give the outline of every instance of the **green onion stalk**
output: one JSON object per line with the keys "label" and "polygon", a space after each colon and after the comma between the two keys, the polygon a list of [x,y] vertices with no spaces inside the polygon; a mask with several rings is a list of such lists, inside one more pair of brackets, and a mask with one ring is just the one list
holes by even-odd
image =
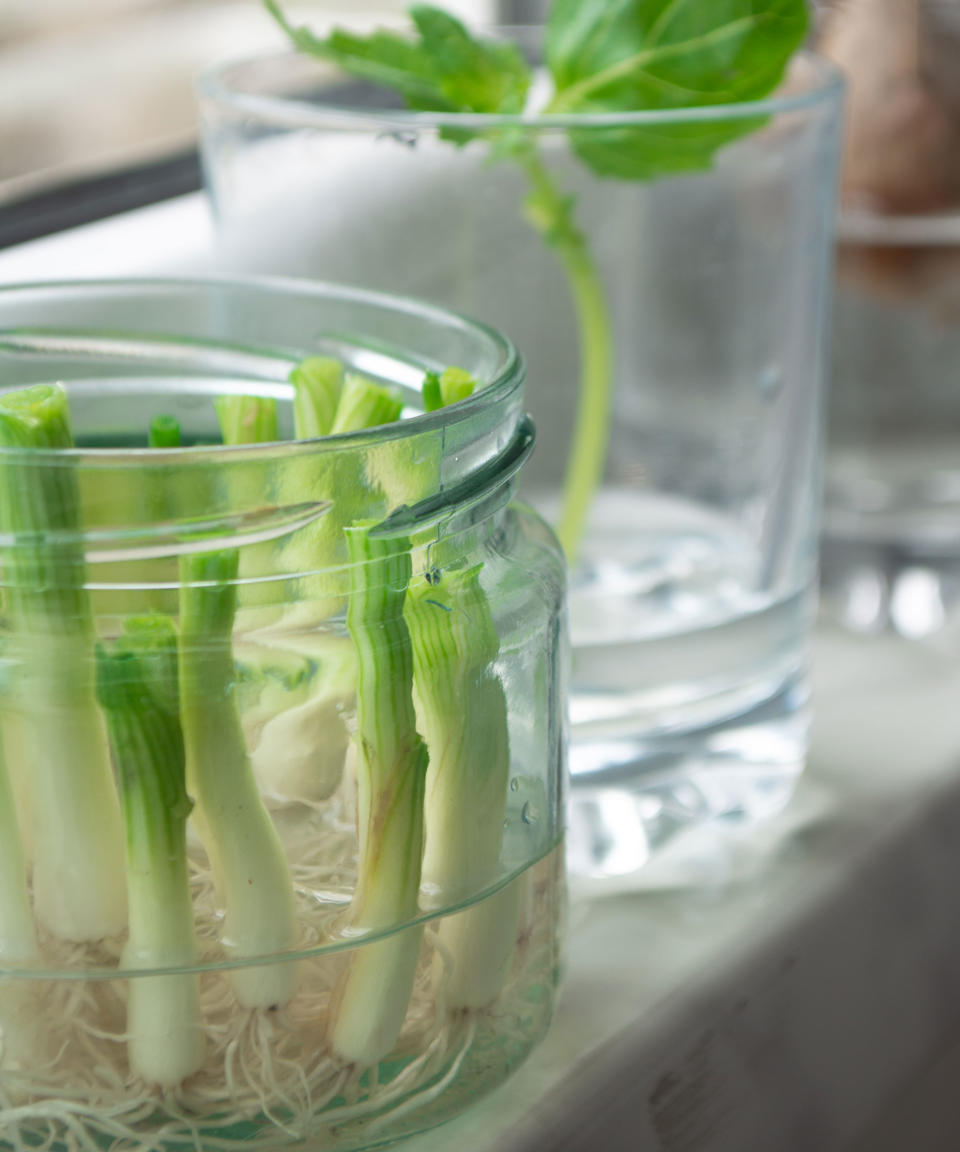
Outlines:
{"label": "green onion stalk", "polygon": [[[241,557],[243,577],[281,572],[312,573],[343,561],[343,527],[365,512],[368,488],[359,459],[342,460],[337,454],[293,457],[283,468],[279,497],[282,502],[299,503],[307,493],[316,500],[329,499],[334,503],[327,513],[302,529],[282,547],[280,557],[266,569],[250,570],[246,556]],[[293,386],[294,434],[300,440],[352,432],[396,421],[402,412],[402,399],[397,391],[356,374],[346,373],[338,360],[328,357],[307,357],[292,370],[288,379]],[[278,438],[276,403],[273,399],[240,395],[218,396],[216,410],[224,445],[254,444]],[[305,591],[320,607],[319,617],[330,616],[343,602],[328,595],[328,582],[319,575],[304,578]]]}
{"label": "green onion stalk", "polygon": [[[264,721],[251,759],[263,792],[280,797],[320,801],[332,795],[341,781],[348,738],[341,711],[353,691],[352,660],[345,675],[315,676],[315,690],[299,703],[280,700],[276,714]],[[318,573],[302,581],[311,622],[334,611],[343,601],[328,595],[329,583],[319,571],[343,561],[343,525],[365,510],[368,490],[361,463],[357,459],[343,460],[334,455],[293,459],[285,466],[281,485],[292,503],[302,501],[305,494],[333,500],[333,506],[320,520],[300,530],[274,562],[279,570]],[[345,374],[338,359],[311,356],[296,365],[289,378],[294,390],[294,431],[298,440],[354,431],[397,420],[403,406],[398,393],[359,375]],[[276,403],[239,395],[218,398],[217,411],[224,443],[232,444],[238,428],[252,429],[253,423],[242,418],[249,400],[257,400],[261,429],[276,431],[276,416],[263,416],[263,405]],[[331,663],[336,674],[344,663],[336,655]],[[294,612],[285,621],[287,628],[297,623]]]}
{"label": "green onion stalk", "polygon": [[[191,967],[198,961],[187,857],[187,819],[193,806],[186,791],[186,759],[179,710],[177,639],[169,617],[128,618],[124,633],[112,649],[97,646],[97,694],[105,713],[119,786],[125,829],[129,931],[120,966],[132,970]],[[198,975],[192,972],[133,977],[129,982],[127,1013],[127,1044],[131,1071],[148,1083],[170,1087],[179,1084],[203,1065],[205,1047]]]}
{"label": "green onion stalk", "polygon": [[0,396],[0,531],[17,539],[7,550],[4,567],[7,616],[23,677],[17,703],[22,719],[33,826],[33,892],[36,917],[54,935],[72,941],[95,940],[121,932],[126,922],[122,823],[103,719],[98,709],[90,672],[94,630],[86,577],[77,476],[70,457],[33,462],[31,452],[73,448],[66,392],[60,385],[39,385]]}
{"label": "green onion stalk", "polygon": [[[38,944],[28,888],[27,864],[22,844],[16,806],[4,760],[0,755],[0,969],[29,968],[39,960]],[[0,978],[0,1071],[11,1071],[30,1067],[37,1061],[40,1042],[36,1021],[37,991],[31,981]]]}
{"label": "green onion stalk", "polygon": [[[293,949],[296,937],[292,878],[280,839],[258,791],[245,744],[236,697],[232,635],[237,595],[238,553],[234,549],[181,556],[180,630],[181,634],[179,665],[182,722],[186,753],[188,792],[195,798],[198,831],[206,849],[225,908],[223,946],[234,959],[265,957]],[[289,962],[239,967],[231,974],[239,1001],[247,1008],[269,1008],[285,1004],[295,991],[296,965]]]}
{"label": "green onion stalk", "polygon": [[31,782],[29,776],[29,757],[26,751],[27,741],[22,714],[19,710],[14,692],[9,690],[0,706],[0,753],[5,761],[8,783],[12,793],[18,823],[20,844],[28,876],[32,873],[34,824],[32,809]]}
{"label": "green onion stalk", "polygon": [[27,865],[23,848],[14,796],[4,760],[0,756],[0,968],[28,965],[38,957],[37,940],[32,910],[29,897]]}
{"label": "green onion stalk", "polygon": [[[150,468],[144,473],[145,490],[139,492],[134,485],[135,494],[140,495],[139,505],[129,513],[137,521],[160,531],[175,524],[196,507],[203,508],[204,501],[195,481],[187,478],[187,469],[173,468],[168,464],[151,473]],[[172,567],[161,577],[154,560],[145,559],[124,565],[124,581],[142,585],[140,612],[159,614],[176,613],[176,592]],[[151,418],[147,432],[147,444],[150,449],[177,449],[184,446],[180,421],[170,413],[158,413]],[[185,499],[189,500],[189,512]]]}
{"label": "green onion stalk", "polygon": [[[361,933],[389,929],[414,917],[418,913],[423,843],[423,809],[428,753],[417,729],[412,697],[413,655],[403,608],[412,570],[408,540],[374,538],[369,522],[356,524],[346,530],[352,586],[347,611],[347,626],[355,646],[358,666],[356,751],[359,853],[358,877],[350,911],[350,928]],[[336,990],[331,1011],[329,1038],[333,1053],[347,1064],[363,1067],[374,1065],[391,1051],[397,1040],[412,993],[422,938],[421,927],[410,927],[356,949]]]}
{"label": "green onion stalk", "polygon": [[[499,639],[488,602],[480,582],[481,564],[467,569],[448,568],[441,573],[419,574],[409,585],[405,613],[414,665],[414,697],[418,727],[430,751],[425,800],[425,851],[422,880],[425,898],[432,904],[453,904],[473,897],[498,882],[510,764],[506,695],[493,666],[499,651]],[[498,995],[508,972],[516,937],[520,887],[514,883],[473,908],[445,919],[439,933],[452,962],[445,989],[445,1003],[450,1010],[484,1008]],[[374,479],[386,493],[388,505],[417,500],[437,480],[437,461],[420,447],[413,448],[417,457],[407,460],[404,445],[399,445],[374,468]],[[424,380],[424,407],[431,411],[466,398],[478,387],[475,378],[455,366]]]}
{"label": "green onion stalk", "polygon": [[[227,446],[246,446],[277,441],[279,437],[277,407],[273,397],[238,394],[227,394],[216,397],[214,405],[223,444]],[[239,607],[248,615],[247,628],[269,626],[277,614],[275,584],[261,581],[275,573],[271,542],[243,547],[239,557],[241,588]],[[263,489],[263,472],[258,475],[242,462],[224,461],[221,471],[222,501],[228,510],[237,511],[260,507],[267,502],[268,495]]]}
{"label": "green onion stalk", "polygon": [[308,357],[302,361],[291,371],[289,379],[294,389],[294,413],[295,433],[296,439],[309,439],[329,434],[335,421],[339,402],[343,387],[343,367],[337,359],[326,357]]}
{"label": "green onion stalk", "polygon": [[276,404],[272,398],[249,395],[225,395],[215,398],[215,408],[224,445],[244,445],[274,441],[278,439],[278,426]]}
{"label": "green onion stalk", "polygon": [[[503,685],[493,666],[499,651],[499,638],[480,579],[481,565],[464,570],[445,570],[439,578],[410,586],[405,611],[412,645],[418,726],[428,744],[430,759],[426,782],[425,823],[426,840],[422,879],[424,893],[433,904],[453,904],[477,895],[498,881],[510,768],[507,701]],[[516,937],[519,887],[514,884],[469,909],[444,919],[439,936],[452,960],[445,995],[448,1009],[484,1008],[497,996],[507,976]]]}
{"label": "green onion stalk", "polygon": [[[345,454],[335,451],[295,459],[285,473],[284,486],[288,486],[291,503],[306,491],[333,502],[328,512],[293,536],[283,548],[281,564],[285,571],[305,574],[301,580],[303,611],[308,617],[307,623],[331,616],[343,608],[342,590],[324,571],[345,563],[343,531],[355,520],[369,514],[370,484],[364,469],[363,453],[357,450]],[[400,418],[404,401],[396,390],[357,374],[343,373],[335,361],[324,358],[313,358],[303,362],[290,376],[295,388],[295,434],[298,439],[349,433],[391,423]]]}

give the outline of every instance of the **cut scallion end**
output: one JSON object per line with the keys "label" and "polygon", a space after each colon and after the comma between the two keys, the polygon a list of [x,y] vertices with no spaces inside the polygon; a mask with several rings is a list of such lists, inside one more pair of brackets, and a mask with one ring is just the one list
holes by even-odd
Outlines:
{"label": "cut scallion end", "polygon": [[279,438],[276,402],[273,398],[247,395],[223,395],[216,398],[214,403],[224,445],[245,445],[275,441]]}
{"label": "cut scallion end", "polygon": [[399,419],[403,406],[403,400],[396,390],[376,383],[363,376],[348,374],[345,379],[337,410],[330,432],[336,434],[373,427],[393,422]]}
{"label": "cut scallion end", "polygon": [[38,449],[65,449],[73,447],[73,441],[66,390],[60,385],[37,385],[0,394],[0,445],[7,447],[18,447]]}
{"label": "cut scallion end", "polygon": [[154,417],[150,424],[148,435],[148,445],[152,448],[172,448],[181,446],[181,428],[179,422],[175,416],[162,414]]}
{"label": "cut scallion end", "polygon": [[425,375],[422,387],[422,400],[425,413],[439,410],[443,405],[443,401],[439,374],[431,372]]}
{"label": "cut scallion end", "polygon": [[294,417],[296,439],[307,439],[329,434],[333,426],[343,387],[343,368],[338,360],[327,357],[309,357],[300,362],[290,374],[289,379],[294,388]]}
{"label": "cut scallion end", "polygon": [[477,388],[477,382],[466,370],[456,367],[449,367],[440,374],[439,382],[442,406],[448,406],[465,399],[472,395]]}

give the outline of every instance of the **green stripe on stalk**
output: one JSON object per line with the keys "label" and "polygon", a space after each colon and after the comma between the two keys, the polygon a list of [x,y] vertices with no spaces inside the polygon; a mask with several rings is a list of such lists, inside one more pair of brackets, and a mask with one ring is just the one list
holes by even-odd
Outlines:
{"label": "green stripe on stalk", "polygon": [[[327,576],[324,571],[344,564],[346,560],[344,528],[358,518],[370,513],[372,490],[366,469],[370,464],[372,453],[355,450],[348,453],[317,453],[314,458],[302,457],[292,462],[284,477],[282,497],[291,501],[303,499],[302,492],[309,491],[316,499],[329,498],[334,504],[327,513],[293,536],[282,550],[283,569],[293,573],[317,573],[302,581],[302,600],[313,617],[333,615],[342,605],[341,590],[338,579]],[[402,411],[402,400],[397,392],[360,375],[348,375],[344,382],[334,420],[327,432],[337,434],[358,431],[399,419]]]}
{"label": "green stripe on stalk", "polygon": [[[279,837],[258,791],[245,744],[236,698],[232,632],[236,608],[237,550],[181,556],[180,630],[180,659],[181,717],[186,748],[188,788],[197,803],[198,829],[207,851],[225,907],[223,945],[232,958],[268,956],[292,949],[296,942],[292,878]],[[237,997],[246,1008],[273,1007],[286,1003],[293,993],[297,974],[294,963],[235,969],[232,978]]]}
{"label": "green stripe on stalk", "polygon": [[21,716],[34,822],[34,900],[37,917],[54,935],[73,941],[95,940],[121,931],[126,921],[121,819],[103,722],[96,704],[90,672],[94,626],[86,579],[79,490],[74,460],[68,455],[36,461],[30,453],[73,448],[66,391],[59,385],[40,385],[0,395],[0,531],[16,539],[4,552],[3,571],[8,616],[13,637],[11,648],[20,661],[15,707]]}
{"label": "green stripe on stalk", "polygon": [[405,614],[411,637],[419,726],[432,753],[427,779],[427,839],[423,869],[423,881],[446,902],[459,900],[491,882],[498,872],[509,771],[506,698],[500,679],[490,668],[499,651],[499,640],[486,596],[479,584],[480,566],[464,570],[446,570],[435,584],[422,580],[408,591]]}
{"label": "green stripe on stalk", "polygon": [[[353,927],[372,931],[399,925],[417,914],[423,844],[423,805],[427,760],[426,747],[418,734],[412,698],[413,658],[403,608],[411,571],[408,541],[371,538],[370,523],[359,523],[346,530],[352,584],[346,619],[358,659],[357,718],[356,734],[359,850],[358,877],[350,912]],[[329,1035],[334,1053],[350,1065],[371,1066],[388,1054],[397,1040],[412,992],[423,929],[409,928],[375,944],[358,946],[335,994]]]}
{"label": "green stripe on stalk", "polygon": [[[191,966],[198,961],[187,860],[186,825],[192,805],[187,793],[184,739],[180,724],[176,633],[168,617],[130,618],[114,649],[97,648],[97,693],[106,714],[125,824],[129,934],[120,964],[131,969]],[[205,1045],[197,974],[173,974],[130,979],[127,1010],[127,1042],[131,1070],[148,1083],[174,1087],[203,1064]]]}
{"label": "green stripe on stalk", "polygon": [[[510,767],[507,700],[502,683],[492,666],[499,652],[499,637],[479,578],[482,565],[463,570],[449,570],[430,583],[424,579],[409,589],[405,612],[412,643],[418,722],[431,754],[426,784],[423,888],[433,904],[450,904],[473,897],[498,881]],[[516,886],[511,886],[491,900],[442,921],[439,934],[453,959],[445,997],[449,1008],[482,1008],[496,997],[507,975],[517,930]]]}

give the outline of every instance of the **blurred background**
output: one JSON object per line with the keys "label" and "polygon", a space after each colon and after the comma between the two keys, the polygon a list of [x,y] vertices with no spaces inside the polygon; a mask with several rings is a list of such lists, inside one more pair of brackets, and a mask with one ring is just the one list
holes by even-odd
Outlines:
{"label": "blurred background", "polygon": [[[188,148],[196,137],[196,112],[193,81],[200,68],[219,59],[281,46],[285,42],[257,0],[61,0],[1,0],[0,5],[0,204],[61,182],[152,159]],[[311,24],[339,21],[359,25],[400,17],[406,6],[401,0],[316,0],[296,7]],[[485,21],[498,15],[512,23],[523,5],[485,0],[454,0],[446,6],[472,21]]]}
{"label": "blurred background", "polygon": [[[0,201],[67,179],[150,159],[187,147],[197,135],[193,80],[200,68],[217,60],[284,44],[258,0],[69,0],[2,0],[0,7]],[[843,66],[852,80],[844,197],[866,206],[899,212],[930,211],[958,199],[960,188],[960,0],[835,0],[817,5],[819,47]],[[317,28],[339,21],[357,26],[401,18],[407,0],[302,0],[290,9]],[[445,5],[472,23],[536,23],[547,10],[547,0],[451,0]]]}

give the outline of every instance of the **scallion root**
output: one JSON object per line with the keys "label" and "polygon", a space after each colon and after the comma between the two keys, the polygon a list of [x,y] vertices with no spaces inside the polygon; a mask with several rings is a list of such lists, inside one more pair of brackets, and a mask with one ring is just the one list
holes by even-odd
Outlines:
{"label": "scallion root", "polygon": [[[242,1141],[245,1148],[282,1147],[327,1138],[358,1125],[379,1133],[395,1119],[432,1107],[469,1063],[472,1075],[482,1079],[484,1062],[499,1063],[504,1043],[523,1051],[531,1041],[529,987],[542,981],[555,963],[553,913],[542,906],[531,923],[521,924],[513,968],[501,997],[485,1012],[449,1012],[443,995],[450,964],[436,921],[426,926],[414,984],[400,1037],[386,1064],[374,1069],[347,1065],[334,1056],[325,1037],[331,996],[356,949],[300,962],[296,995],[279,1010],[242,1008],[227,970],[204,970],[199,981],[206,1054],[201,1069],[174,1090],[146,1084],[129,1073],[126,1030],[126,981],[115,979],[55,979],[29,982],[37,997],[36,1029],[44,1034],[44,1062],[0,1076],[0,1143],[18,1152],[170,1152],[226,1152]],[[304,824],[292,867],[297,893],[298,946],[308,948],[331,938],[344,911],[341,894],[352,887],[356,848],[355,832],[348,822],[318,807]],[[120,937],[93,944],[69,942],[41,932],[39,948],[50,969],[81,971],[116,967],[124,946]],[[201,964],[215,963],[221,954],[213,875],[204,856],[192,855],[190,882],[197,920]],[[556,882],[549,857],[533,868],[534,892],[547,899]]]}

